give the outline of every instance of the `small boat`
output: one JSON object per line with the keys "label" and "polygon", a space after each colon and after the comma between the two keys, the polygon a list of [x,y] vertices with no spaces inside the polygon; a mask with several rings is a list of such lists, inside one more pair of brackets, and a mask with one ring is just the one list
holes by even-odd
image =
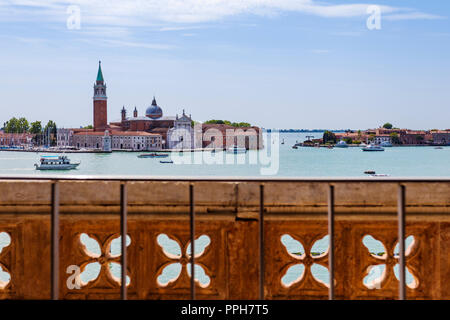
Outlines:
{"label": "small boat", "polygon": [[365,147],[362,148],[362,151],[384,151],[384,148],[383,147],[371,144],[369,146]]}
{"label": "small boat", "polygon": [[162,163],[166,164],[167,162],[167,164],[172,163],[174,162],[172,160],[166,161],[161,160],[160,163]]}
{"label": "small boat", "polygon": [[283,146],[285,144],[284,137],[281,143]]}
{"label": "small boat", "polygon": [[231,153],[236,154],[246,153],[247,152],[246,148],[239,147],[235,145],[236,146],[233,146],[227,149],[227,153]]}
{"label": "small boat", "polygon": [[81,163],[79,162],[75,163],[71,163],[67,156],[42,156],[40,159],[40,163],[38,164],[34,164],[36,170],[69,170],[74,169]]}
{"label": "small boat", "polygon": [[164,153],[163,154],[159,153],[160,154],[156,153],[151,153],[147,154],[142,154],[137,157],[140,158],[164,158],[168,157],[168,154]]}
{"label": "small boat", "polygon": [[348,148],[348,144],[344,141],[342,140],[338,142],[335,146],[337,148]]}
{"label": "small boat", "polygon": [[443,149],[443,147],[438,146],[433,149]]}
{"label": "small boat", "polygon": [[299,148],[295,145],[291,147],[294,149],[298,149]]}
{"label": "small boat", "polygon": [[364,173],[369,175],[373,175],[377,173],[376,172],[371,170],[367,170],[369,171],[365,171]]}

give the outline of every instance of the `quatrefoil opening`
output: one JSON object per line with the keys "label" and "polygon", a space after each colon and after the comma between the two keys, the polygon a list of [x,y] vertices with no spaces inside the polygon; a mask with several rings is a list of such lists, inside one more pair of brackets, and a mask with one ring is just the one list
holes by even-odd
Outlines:
{"label": "quatrefoil opening", "polygon": [[307,272],[310,272],[314,280],[328,287],[329,285],[329,269],[320,263],[327,255],[329,247],[329,236],[327,235],[320,239],[315,241],[308,252],[304,248],[303,244],[298,240],[294,239],[290,234],[285,234],[281,236],[281,242],[290,256],[296,260],[296,263],[290,263],[290,265],[281,279],[281,284],[287,288],[304,280]]}
{"label": "quatrefoil opening", "polygon": [[[81,287],[86,286],[91,282],[95,281],[99,277],[103,267],[114,282],[121,284],[121,266],[120,262],[121,252],[121,236],[119,235],[109,239],[103,244],[100,244],[99,240],[84,233],[81,233],[79,239],[84,253],[89,257],[90,260],[80,266],[81,270],[82,270],[79,276],[81,281]],[[131,238],[127,235],[126,245],[129,246],[131,243]],[[129,285],[131,281],[129,275],[125,284]]]}
{"label": "quatrefoil opening", "polygon": [[[393,250],[387,250],[385,245],[379,240],[370,235],[366,235],[363,239],[363,244],[368,250],[371,256],[381,263],[371,265],[367,268],[363,283],[368,289],[381,289],[382,286],[392,272],[397,280],[399,280],[399,266],[398,262],[399,256],[399,244],[397,240]],[[414,289],[418,287],[419,281],[417,277],[411,272],[406,264],[406,273],[405,271],[406,284],[409,288]],[[415,247],[416,243],[414,236],[411,235],[405,239],[405,257],[407,261],[409,256],[410,257]]]}
{"label": "quatrefoil opening", "polygon": [[[161,248],[165,256],[172,260],[164,265],[157,278],[157,284],[162,287],[166,287],[179,279],[179,278],[184,267],[189,279],[191,276],[191,266],[190,262],[191,254],[191,244],[189,240],[183,251],[180,241],[171,238],[165,234],[159,234],[157,237],[157,242]],[[202,257],[211,242],[210,238],[206,235],[202,235],[195,240],[194,252],[194,256],[196,259]],[[202,265],[195,263],[194,268],[195,276],[195,280],[200,287],[205,288],[209,286],[211,282],[210,278],[207,274]]]}
{"label": "quatrefoil opening", "polygon": [[[0,290],[2,290],[6,288],[10,282],[11,280],[11,275],[5,266],[0,262]],[[5,249],[11,244],[11,238],[9,234],[5,232],[0,232],[0,258]]]}

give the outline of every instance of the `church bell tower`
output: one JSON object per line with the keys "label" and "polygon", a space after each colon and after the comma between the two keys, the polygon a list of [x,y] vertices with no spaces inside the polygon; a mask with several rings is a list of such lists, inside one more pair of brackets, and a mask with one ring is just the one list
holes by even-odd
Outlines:
{"label": "church bell tower", "polygon": [[101,61],[99,61],[99,65],[97,77],[96,82],[94,85],[93,108],[94,117],[93,122],[94,131],[102,131],[106,130],[107,126],[107,106],[106,85],[103,76],[101,66]]}

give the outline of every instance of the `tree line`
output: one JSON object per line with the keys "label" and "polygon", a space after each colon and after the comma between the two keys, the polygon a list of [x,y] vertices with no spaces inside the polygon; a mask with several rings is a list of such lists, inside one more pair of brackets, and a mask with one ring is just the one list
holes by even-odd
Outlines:
{"label": "tree line", "polygon": [[2,130],[6,133],[27,133],[34,134],[33,143],[38,144],[45,144],[56,145],[57,127],[55,122],[51,120],[48,121],[44,128],[41,121],[35,121],[30,123],[27,119],[23,117],[19,118],[14,117],[4,123]]}
{"label": "tree line", "polygon": [[209,121],[205,121],[204,124],[224,124],[229,125],[235,127],[251,127],[251,125],[250,123],[242,122],[231,122],[227,120],[207,120]]}

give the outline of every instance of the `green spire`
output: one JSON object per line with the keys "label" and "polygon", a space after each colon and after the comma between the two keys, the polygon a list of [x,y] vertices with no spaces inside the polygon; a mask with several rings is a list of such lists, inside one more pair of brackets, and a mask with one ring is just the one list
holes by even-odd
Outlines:
{"label": "green spire", "polygon": [[104,82],[103,76],[101,68],[101,61],[99,61],[99,65],[97,77],[96,81],[99,82]]}

